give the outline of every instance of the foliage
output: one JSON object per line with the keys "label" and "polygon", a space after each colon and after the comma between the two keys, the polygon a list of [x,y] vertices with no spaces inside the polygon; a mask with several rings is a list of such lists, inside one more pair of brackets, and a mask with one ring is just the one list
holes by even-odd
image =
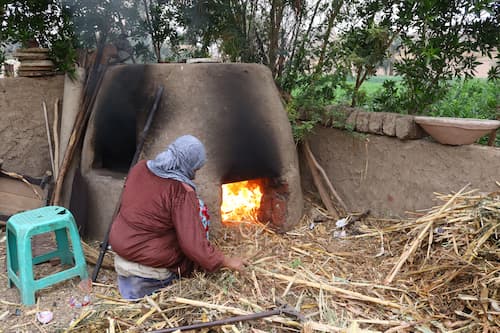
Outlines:
{"label": "foliage", "polygon": [[322,118],[325,106],[331,103],[335,98],[337,89],[344,80],[342,75],[337,74],[335,75],[326,75],[318,76],[314,75],[301,77],[296,88],[291,94],[292,98],[287,107],[290,121],[291,121],[294,138],[298,142],[302,140]]}
{"label": "foliage", "polygon": [[174,5],[170,5],[168,2],[159,0],[155,1],[151,0],[143,0],[143,5],[144,17],[139,19],[139,31],[148,36],[151,40],[157,62],[162,62],[162,55],[161,51],[164,44],[168,39],[171,50],[176,48],[179,42],[178,34],[176,30],[177,22],[177,9]]}
{"label": "foliage", "polygon": [[54,35],[47,33],[51,27],[57,28],[61,26],[60,13],[61,9],[55,0],[45,0],[39,1],[35,0],[27,1],[18,0],[3,4],[1,12],[2,16],[2,22],[0,35],[2,42],[19,42],[26,46],[31,42],[36,42],[41,45],[46,45]]}
{"label": "foliage", "polygon": [[218,1],[194,1],[190,6],[186,6],[183,11],[183,22],[187,30],[185,38],[187,42],[197,46],[195,53],[205,55],[209,53],[209,49],[212,43],[217,42],[224,53],[233,61],[254,62],[249,59],[256,60],[247,54],[247,50],[255,50],[253,42],[248,35],[246,19],[250,20],[250,14],[247,10],[246,2],[235,0],[231,0],[226,3]]}
{"label": "foliage", "polygon": [[302,263],[300,259],[298,258],[294,259],[290,264],[290,267],[294,269],[298,268],[298,267],[302,266]]}
{"label": "foliage", "polygon": [[149,43],[144,42],[145,36],[145,32],[139,29],[141,22],[141,7],[142,1],[138,0],[123,1],[103,0],[64,0],[64,4],[71,16],[74,32],[77,39],[79,48],[84,49],[94,49],[99,47],[103,47],[106,43],[114,43],[129,38],[136,42],[134,46],[130,45],[130,52],[134,62],[136,57],[140,57],[144,62],[149,61],[154,59],[154,54]]}
{"label": "foliage", "polygon": [[152,62],[154,62],[156,59],[155,53],[151,49],[149,43],[141,39],[139,39],[134,45],[133,47],[135,56],[140,59],[145,63]]}
{"label": "foliage", "polygon": [[498,15],[484,15],[485,12],[492,12],[491,1],[451,0],[446,1],[436,0],[419,1],[413,0],[385,0],[371,2],[371,10],[381,10],[384,14],[382,20],[390,22],[394,29],[400,33],[402,58],[396,64],[396,71],[403,76],[403,83],[406,87],[405,96],[405,106],[411,114],[425,113],[429,105],[443,97],[449,87],[448,83],[451,79],[463,76],[471,77],[479,63],[474,52],[479,52],[484,55],[491,56],[491,52],[499,46],[498,21]]}
{"label": "foliage", "polygon": [[122,32],[120,27],[123,8],[120,1],[92,0],[65,0],[64,4],[71,16],[75,34],[79,42],[80,47],[89,49],[97,47],[100,43],[104,44],[109,38]]}
{"label": "foliage", "polygon": [[471,79],[469,80],[459,80],[454,82],[451,88],[444,98],[432,104],[429,109],[431,116],[444,117],[472,118],[483,119],[495,119],[500,118],[500,109],[497,108],[500,106],[500,82],[486,82],[482,80]]}
{"label": "foliage", "polygon": [[[332,38],[334,27],[339,25],[347,19],[350,11],[349,2],[343,1],[317,1],[312,3],[307,2],[302,5],[294,18],[294,27],[291,34],[291,38],[281,46],[283,57],[283,63],[282,70],[278,71],[277,80],[278,84],[286,91],[292,91],[295,87],[297,82],[301,77],[313,74],[318,78],[320,74],[338,72],[344,74],[346,70],[345,65],[339,55],[340,52],[339,43]],[[309,3],[312,7],[307,7]]]}
{"label": "foliage", "polygon": [[[495,57],[496,61],[496,64],[489,69],[488,74],[488,79],[492,81],[500,79],[500,54],[497,48],[497,53]],[[500,8],[500,3],[499,6]]]}
{"label": "foliage", "polygon": [[[472,83],[463,83],[462,90],[470,91],[471,95],[461,96],[454,89],[454,79],[472,76],[478,64],[477,55],[492,57],[499,44],[500,6],[497,1],[485,0],[316,0],[194,0],[190,1],[136,0],[119,1],[107,0],[19,0],[0,5],[1,24],[0,41],[27,43],[35,38],[41,46],[51,47],[51,56],[62,70],[70,70],[76,57],[76,48],[94,48],[116,40],[122,36],[132,39],[135,54],[141,62],[173,60],[191,56],[209,57],[211,50],[215,45],[222,57],[231,61],[254,62],[267,65],[283,94],[290,97],[287,107],[296,139],[301,140],[321,118],[324,106],[331,103],[358,105],[377,111],[390,111],[415,114],[443,112],[449,114],[456,112],[466,114],[472,106],[485,110],[488,98],[474,103],[478,95],[472,94]],[[371,81],[379,64],[393,65],[402,79],[397,82],[387,82],[372,96]],[[490,80],[500,78],[500,57],[497,52],[496,63],[489,72]],[[458,102],[452,102],[447,92],[450,88]],[[191,45],[191,48],[179,48],[182,43]],[[303,121],[305,112],[309,120]]]}
{"label": "foliage", "polygon": [[77,58],[77,54],[76,50],[78,46],[78,43],[74,34],[73,26],[69,14],[65,8],[62,8],[62,17],[63,23],[59,30],[59,38],[53,41],[50,46],[49,55],[56,65],[58,70],[67,73],[72,77],[74,77],[74,65]]}
{"label": "foliage", "polygon": [[385,112],[404,113],[408,112],[403,108],[403,95],[401,86],[399,85],[397,81],[388,79],[390,80],[385,80],[382,84],[382,86],[374,96],[370,106],[371,109],[376,112]]}
{"label": "foliage", "polygon": [[1,5],[0,10],[1,18],[0,41],[2,49],[8,43],[21,43],[22,47],[39,46],[51,49],[51,57],[56,65],[57,69],[65,71],[72,71],[76,56],[75,48],[76,46],[76,41],[73,35],[67,10],[57,0],[17,0]]}
{"label": "foliage", "polygon": [[[430,116],[487,119],[498,119],[500,116],[500,80],[490,81],[483,79],[459,79],[448,82],[450,88],[442,98],[429,106],[428,108]],[[385,77],[376,78],[380,80],[370,80],[368,84],[374,92],[373,94],[367,94],[367,99],[364,105],[360,105],[369,111],[380,112],[391,112],[405,114],[409,112],[404,108],[405,100],[405,88],[402,82],[399,78]],[[336,91],[337,96],[343,93],[340,91]]]}
{"label": "foliage", "polygon": [[373,16],[366,21],[363,26],[355,26],[341,36],[341,43],[340,48],[343,54],[342,55],[345,60],[347,68],[354,70],[355,82],[352,89],[352,93],[351,106],[356,106],[359,100],[360,88],[363,83],[368,78],[375,75],[378,66],[389,56],[387,51],[395,36],[387,27],[375,24]]}

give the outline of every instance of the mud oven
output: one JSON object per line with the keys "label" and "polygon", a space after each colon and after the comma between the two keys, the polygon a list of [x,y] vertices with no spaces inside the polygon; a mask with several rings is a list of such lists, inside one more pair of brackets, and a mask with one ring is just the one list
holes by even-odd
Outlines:
{"label": "mud oven", "polygon": [[221,226],[221,221],[234,219],[233,209],[238,209],[222,201],[224,196],[236,193],[235,187],[243,187],[254,195],[257,190],[256,206],[251,217],[280,231],[287,231],[301,219],[303,203],[297,155],[288,118],[270,72],[266,67],[254,64],[174,64],[122,65],[108,68],[99,90],[89,122],[83,144],[80,167],[86,194],[86,212],[85,237],[89,239],[102,239],[109,224],[141,132],[158,86],[163,85],[164,91],[140,158],[152,158],[165,149],[176,137],[186,134],[196,135],[204,144],[207,151],[207,164],[197,173],[195,181],[200,194],[209,208],[212,221],[216,228]]}

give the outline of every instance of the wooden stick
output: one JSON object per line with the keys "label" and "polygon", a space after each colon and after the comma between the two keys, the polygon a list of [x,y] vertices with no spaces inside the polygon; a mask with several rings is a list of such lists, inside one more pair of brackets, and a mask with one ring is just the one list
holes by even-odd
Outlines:
{"label": "wooden stick", "polygon": [[402,254],[396,265],[392,269],[390,274],[384,281],[385,284],[390,284],[398,273],[402,266],[408,259],[416,250],[425,236],[425,235],[432,227],[435,220],[439,218],[441,213],[445,211],[455,200],[469,185],[468,184],[464,187],[454,195],[453,195],[451,199],[436,212],[424,217],[417,219],[417,222],[424,220],[428,221],[421,231],[417,238],[415,239],[410,247],[407,251]]}
{"label": "wooden stick", "polygon": [[64,333],[69,332],[75,327],[83,320],[89,316],[94,315],[92,314],[96,313],[96,310],[88,310],[84,312],[80,314],[80,315],[77,319],[73,321],[65,331],[66,332]]}
{"label": "wooden stick", "polygon": [[53,127],[54,149],[54,168],[55,166],[54,174],[54,178],[57,178],[59,169],[59,99],[56,99],[56,100],[54,104],[54,118]]}
{"label": "wooden stick", "polygon": [[30,182],[23,176],[14,172],[10,172],[5,170],[2,170],[0,166],[0,173],[2,173],[12,178],[20,180],[29,186],[32,190],[38,199],[42,200],[42,196]]}
{"label": "wooden stick", "polygon": [[198,307],[202,307],[210,309],[216,310],[223,313],[228,313],[236,315],[246,315],[252,313],[238,308],[220,305],[213,304],[201,301],[188,299],[180,297],[172,297],[167,300],[176,303],[189,305]]}
{"label": "wooden stick", "polygon": [[116,303],[127,305],[133,305],[134,303],[135,302],[124,299],[120,298],[115,298],[107,295],[96,293],[93,295],[100,299],[112,301]]}
{"label": "wooden stick", "polygon": [[42,103],[45,121],[46,132],[48,141],[49,149],[49,153],[52,170],[52,172],[55,176],[55,170],[54,159],[52,143],[51,134],[50,130],[49,125],[48,115],[45,101],[42,102]]}
{"label": "wooden stick", "polygon": [[108,332],[111,333],[115,333],[115,319],[108,316],[107,318],[109,322],[109,327]]}
{"label": "wooden stick", "polygon": [[[347,332],[345,328],[341,328],[332,326],[330,325],[324,324],[317,322],[309,321],[304,324],[309,330],[309,332],[313,331],[328,332]],[[308,332],[305,329],[304,332]]]}
{"label": "wooden stick", "polygon": [[464,255],[464,259],[468,262],[470,263],[477,256],[477,252],[479,249],[489,238],[496,230],[499,226],[498,224],[492,223],[488,230],[486,230],[480,238],[476,240],[476,242],[471,244],[467,249]]}
{"label": "wooden stick", "polygon": [[359,323],[363,323],[381,325],[391,326],[408,325],[413,325],[416,323],[410,322],[406,322],[395,320],[390,320],[370,319],[356,319],[355,321]]}
{"label": "wooden stick", "polygon": [[326,284],[313,282],[301,279],[295,279],[292,277],[286,275],[270,272],[255,266],[255,270],[267,275],[286,281],[295,281],[296,284],[300,284],[318,289],[323,289],[323,290],[342,294],[344,297],[357,299],[369,302],[383,305],[398,309],[402,309],[402,306],[393,302],[388,301],[369,296],[356,292],[336,287]]}
{"label": "wooden stick", "polygon": [[149,296],[145,296],[146,301],[158,312],[169,325],[171,327],[175,326],[173,324],[161,309],[157,303],[150,297]]}
{"label": "wooden stick", "polygon": [[260,299],[264,299],[263,295],[262,294],[261,289],[259,285],[258,281],[255,274],[255,271],[252,270],[252,278],[254,285],[254,289],[255,287],[257,295]]}
{"label": "wooden stick", "polygon": [[[83,136],[87,121],[90,116],[91,110],[96,98],[100,86],[106,70],[105,68],[99,71],[95,70],[94,74],[97,74],[97,78],[92,78],[92,71],[87,79],[82,96],[82,101],[80,109],[75,120],[68,144],[60,167],[58,176],[56,180],[51,202],[52,205],[60,205],[62,188],[66,174],[69,169],[77,146]],[[91,84],[91,80],[96,80],[95,86]]]}
{"label": "wooden stick", "polygon": [[2,304],[16,307],[20,307],[23,305],[19,303],[15,303],[3,300],[0,300],[0,304]]}
{"label": "wooden stick", "polygon": [[157,310],[153,307],[145,314],[136,321],[136,325],[142,325],[144,321],[148,319],[151,315],[155,313]]}
{"label": "wooden stick", "polygon": [[347,213],[347,206],[334,188],[328,177],[326,173],[319,163],[318,163],[313,154],[307,141],[305,141],[304,144],[307,151],[308,151],[312,161],[323,177],[328,186],[328,187],[338,202]]}
{"label": "wooden stick", "polygon": [[308,145],[305,143],[303,144],[304,148],[305,156],[309,166],[313,179],[313,181],[318,191],[322,201],[329,213],[334,219],[338,219],[339,215],[330,199],[326,189],[325,188],[320,179],[319,173],[315,165],[312,155],[311,151],[307,149]]}

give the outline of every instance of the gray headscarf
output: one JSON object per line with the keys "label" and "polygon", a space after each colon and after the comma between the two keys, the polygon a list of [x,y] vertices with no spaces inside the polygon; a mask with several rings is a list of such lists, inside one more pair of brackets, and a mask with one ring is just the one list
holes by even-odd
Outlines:
{"label": "gray headscarf", "polygon": [[194,180],[195,172],[203,166],[206,160],[206,155],[204,146],[197,138],[191,135],[185,135],[177,138],[167,149],[167,150],[157,155],[154,160],[148,160],[147,163],[149,170],[159,177],[174,179],[188,184],[196,190],[196,187],[192,180]]}

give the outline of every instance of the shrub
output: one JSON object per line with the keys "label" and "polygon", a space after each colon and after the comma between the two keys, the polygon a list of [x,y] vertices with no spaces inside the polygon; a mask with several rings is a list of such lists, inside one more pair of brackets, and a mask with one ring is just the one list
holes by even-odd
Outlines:
{"label": "shrub", "polygon": [[479,79],[471,79],[469,80],[458,80],[453,83],[448,93],[440,100],[429,107],[429,115],[441,117],[474,118],[483,119],[496,119],[500,117],[500,81],[487,81]]}
{"label": "shrub", "polygon": [[370,102],[369,109],[376,112],[384,112],[403,113],[401,114],[407,113],[403,106],[403,96],[402,89],[399,85],[395,80],[386,80],[382,83],[382,87],[377,90],[374,94],[373,98]]}

